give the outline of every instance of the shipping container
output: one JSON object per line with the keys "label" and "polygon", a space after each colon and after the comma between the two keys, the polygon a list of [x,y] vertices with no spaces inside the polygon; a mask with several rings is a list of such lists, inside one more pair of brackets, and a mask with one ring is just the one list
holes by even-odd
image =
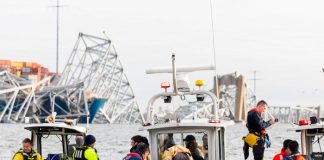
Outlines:
{"label": "shipping container", "polygon": [[0,65],[10,65],[11,63],[11,61],[7,60],[0,60]]}
{"label": "shipping container", "polygon": [[4,60],[6,65],[10,66],[11,62],[10,60]]}
{"label": "shipping container", "polygon": [[33,63],[31,62],[26,62],[25,65],[25,67],[31,68],[33,65]]}
{"label": "shipping container", "polygon": [[40,66],[38,63],[32,63],[32,68],[36,68]]}
{"label": "shipping container", "polygon": [[19,78],[21,75],[21,71],[19,70],[18,71],[17,69],[16,74]]}
{"label": "shipping container", "polygon": [[24,64],[24,62],[17,62],[17,67],[22,68],[23,68]]}
{"label": "shipping container", "polygon": [[25,73],[30,73],[31,72],[31,68],[22,68],[22,72]]}
{"label": "shipping container", "polygon": [[11,65],[12,67],[16,67],[16,61],[11,61]]}
{"label": "shipping container", "polygon": [[23,77],[30,80],[34,83],[38,82],[39,81],[43,78],[48,76],[50,72],[49,72],[48,68],[43,67],[40,64],[32,62],[24,62],[5,60],[0,60],[0,69],[2,68],[7,70],[12,73],[20,77]]}

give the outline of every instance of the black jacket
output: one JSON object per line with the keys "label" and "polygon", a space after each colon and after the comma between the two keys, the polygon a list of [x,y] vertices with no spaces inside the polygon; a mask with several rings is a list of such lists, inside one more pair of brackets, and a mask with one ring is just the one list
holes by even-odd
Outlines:
{"label": "black jacket", "polygon": [[260,114],[255,110],[257,109],[252,109],[248,112],[247,119],[247,124],[246,124],[248,129],[250,133],[254,133],[256,132],[260,134],[261,134],[261,131],[264,130],[271,125],[270,122],[270,121],[265,122],[262,118]]}

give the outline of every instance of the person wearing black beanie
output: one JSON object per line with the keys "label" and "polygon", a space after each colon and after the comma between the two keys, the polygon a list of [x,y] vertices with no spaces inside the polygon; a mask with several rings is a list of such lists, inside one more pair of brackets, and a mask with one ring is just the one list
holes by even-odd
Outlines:
{"label": "person wearing black beanie", "polygon": [[97,153],[97,151],[94,147],[96,140],[96,138],[92,135],[87,135],[84,139],[84,146],[81,148],[76,150],[73,154],[72,159],[75,160],[99,160]]}

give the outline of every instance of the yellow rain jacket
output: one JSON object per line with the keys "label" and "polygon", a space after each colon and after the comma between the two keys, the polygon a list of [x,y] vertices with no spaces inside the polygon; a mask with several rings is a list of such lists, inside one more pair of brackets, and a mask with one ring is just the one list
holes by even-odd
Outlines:
{"label": "yellow rain jacket", "polygon": [[191,160],[193,160],[191,156],[191,154],[189,150],[189,149],[186,148],[178,145],[174,145],[174,146],[167,149],[164,153],[163,160],[172,160],[173,157],[179,152],[185,153],[189,155],[190,159]]}
{"label": "yellow rain jacket", "polygon": [[85,153],[85,158],[88,160],[98,160],[98,156],[97,153],[94,148],[90,147],[88,147],[87,151],[86,149],[84,155]]}
{"label": "yellow rain jacket", "polygon": [[14,156],[12,160],[43,160],[40,154],[33,150],[32,151],[32,152],[28,154],[29,153],[25,153],[22,149],[18,151]]}
{"label": "yellow rain jacket", "polygon": [[[98,160],[99,159],[96,151],[94,148],[86,146],[82,146],[84,147],[78,148],[73,152],[72,156],[72,160],[79,159],[95,160]],[[81,150],[81,152],[77,152],[79,151]]]}

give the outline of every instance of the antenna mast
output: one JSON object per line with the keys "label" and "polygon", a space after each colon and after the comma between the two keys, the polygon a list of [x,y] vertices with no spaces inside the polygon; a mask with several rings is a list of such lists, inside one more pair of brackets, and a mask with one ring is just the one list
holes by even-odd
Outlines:
{"label": "antenna mast", "polygon": [[215,76],[217,76],[216,65],[216,55],[215,42],[214,23],[213,13],[213,9],[212,0],[210,0],[210,10],[211,20],[212,34],[213,50],[213,60],[215,67]]}
{"label": "antenna mast", "polygon": [[219,93],[218,86],[218,80],[217,73],[216,60],[216,56],[215,39],[214,23],[213,12],[213,7],[212,0],[210,0],[210,14],[211,20],[212,34],[213,50],[213,61],[215,69],[214,70],[214,93],[218,99],[219,97],[218,91]]}
{"label": "antenna mast", "polygon": [[59,72],[59,8],[60,8],[59,4],[59,0],[55,1],[57,2],[56,6],[55,6],[57,10],[57,20],[56,35],[56,74],[60,73]]}
{"label": "antenna mast", "polygon": [[253,79],[249,79],[254,81],[254,90],[253,91],[256,96],[256,81],[259,80],[263,80],[258,78],[257,77],[257,72],[255,69],[253,72],[254,77],[253,75]]}

